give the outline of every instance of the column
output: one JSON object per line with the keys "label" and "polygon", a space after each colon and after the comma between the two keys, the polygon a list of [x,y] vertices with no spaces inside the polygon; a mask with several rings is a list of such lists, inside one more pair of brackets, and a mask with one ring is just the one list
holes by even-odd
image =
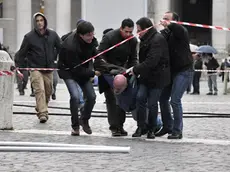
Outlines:
{"label": "column", "polygon": [[[213,25],[216,26],[221,26],[230,27],[230,20],[229,16],[230,2],[229,0],[214,0],[213,3]],[[214,30],[212,32],[212,41],[213,45],[219,52],[226,53],[230,48],[229,43],[230,45],[230,33],[226,31],[222,31]],[[221,8],[221,13],[220,11]]]}
{"label": "column", "polygon": [[17,15],[16,19],[17,23],[17,46],[16,44],[17,50],[19,49],[25,34],[31,31],[32,14],[31,13],[31,0],[17,0]]}
{"label": "column", "polygon": [[66,1],[60,0],[56,0],[56,30],[57,32],[60,37],[65,34],[71,31],[71,0],[64,0]]}
{"label": "column", "polygon": [[17,35],[16,23],[16,19],[15,21],[16,15],[16,8],[17,2],[14,0],[3,0],[3,18],[11,18],[12,20],[7,23],[7,28],[6,26],[3,30],[3,39],[4,45],[5,45],[9,46],[10,50],[11,51],[15,52],[17,48],[16,43],[17,45],[16,37],[17,39],[16,33]]}
{"label": "column", "polygon": [[154,18],[154,19],[155,24],[158,24],[162,18],[165,12],[169,11],[171,6],[171,4],[170,0],[155,0],[153,4]]}
{"label": "column", "polygon": [[56,8],[57,10],[56,4],[57,6],[56,0],[45,0],[45,13],[44,13],[47,19],[48,23],[48,28],[50,28],[54,30],[56,30]]}

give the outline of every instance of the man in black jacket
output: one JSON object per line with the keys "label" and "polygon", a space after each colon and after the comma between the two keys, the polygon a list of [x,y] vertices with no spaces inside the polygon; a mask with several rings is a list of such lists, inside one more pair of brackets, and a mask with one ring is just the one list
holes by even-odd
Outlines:
{"label": "man in black jacket", "polygon": [[[129,68],[137,64],[137,50],[136,52],[137,41],[135,37],[125,43],[102,55],[102,57],[106,63],[105,69],[103,72],[101,69],[102,65],[98,63],[98,59],[95,60],[95,67],[102,72],[106,73],[110,73],[108,69],[109,65],[117,66],[119,72],[125,71],[126,68]],[[99,78],[99,85],[100,93],[104,92],[106,100],[106,105],[108,113],[108,120],[112,134],[112,136],[126,136],[127,132],[123,129],[123,125],[125,121],[126,115],[125,111],[120,108],[120,107],[116,105],[116,100],[114,94],[112,90],[105,81]],[[123,19],[120,29],[113,30],[105,34],[98,48],[99,52],[101,52],[122,41],[126,39],[131,36],[134,28],[134,22],[130,19]]]}
{"label": "man in black jacket", "polygon": [[[173,20],[179,21],[179,17],[176,13],[172,12],[166,12],[160,24],[166,28],[160,32],[164,35],[168,42],[169,50],[170,61],[171,73],[171,84],[165,88],[162,92],[160,100],[160,105],[162,117],[163,127],[161,131],[155,135],[157,136],[161,136],[169,133],[168,139],[181,139],[183,130],[183,112],[181,100],[184,93],[188,87],[191,82],[193,73],[192,66],[192,58],[189,45],[189,38],[187,30],[183,26],[178,24],[173,23],[169,22]],[[173,114],[174,120],[172,117],[169,102],[171,96],[171,105],[173,110]]]}
{"label": "man in black jacket", "polygon": [[[93,25],[89,22],[83,20],[78,26],[76,31],[71,33],[64,41],[62,47],[61,51],[59,55],[59,60],[58,64],[60,69],[59,74],[60,78],[64,79],[64,81],[68,89],[70,96],[70,108],[71,114],[72,130],[71,135],[78,136],[80,135],[79,130],[79,124],[82,125],[84,131],[88,134],[92,134],[92,131],[89,125],[89,120],[91,116],[92,111],[96,101],[96,95],[92,83],[90,79],[96,75],[99,76],[100,72],[91,70],[89,67],[89,62],[82,65],[79,65],[83,62],[87,60],[97,54],[95,44],[96,39],[94,37],[94,29]],[[80,98],[79,85],[83,92],[85,100],[84,108],[81,108],[81,115],[79,123],[78,113],[80,106]]]}
{"label": "man in black jacket", "polygon": [[[18,60],[18,66],[24,68],[22,67],[27,67],[25,63],[25,58],[27,58],[28,66],[30,68],[54,68],[55,48],[58,52],[61,47],[61,41],[59,37],[56,32],[47,28],[47,20],[45,16],[41,13],[36,13],[33,18],[34,20],[34,29],[25,35],[22,44],[18,53],[18,57],[16,57]],[[53,71],[31,71],[30,75],[31,79],[31,84],[35,91],[36,105],[36,109],[38,118],[39,118],[41,123],[45,123],[48,119],[48,103],[52,94]]]}
{"label": "man in black jacket", "polygon": [[[147,31],[139,35],[141,41],[140,45],[139,56],[139,64],[134,66],[133,73],[138,76],[139,87],[137,95],[136,112],[137,110],[137,125],[138,127],[136,131],[132,136],[135,137],[140,137],[148,131],[147,138],[152,139],[156,138],[154,133],[157,127],[158,107],[158,101],[159,101],[162,89],[170,83],[170,74],[169,53],[168,49],[167,42],[163,36],[154,28],[152,23],[150,19],[143,17],[136,22],[137,26],[137,31],[140,32],[150,27],[153,27]],[[148,109],[148,122],[147,127],[145,123],[147,114],[147,113]]]}

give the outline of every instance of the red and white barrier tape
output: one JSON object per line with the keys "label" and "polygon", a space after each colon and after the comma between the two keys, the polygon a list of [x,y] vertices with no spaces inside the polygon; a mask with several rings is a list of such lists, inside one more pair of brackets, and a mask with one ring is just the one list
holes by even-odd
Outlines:
{"label": "red and white barrier tape", "polygon": [[11,76],[15,73],[14,72],[8,71],[0,71],[0,76]]}
{"label": "red and white barrier tape", "polygon": [[230,31],[230,28],[219,26],[214,26],[202,24],[191,23],[187,22],[175,21],[169,21],[172,23],[176,23],[177,24],[190,26],[195,27],[205,28],[219,30]]}
{"label": "red and white barrier tape", "polygon": [[207,70],[203,69],[205,70],[195,70],[195,72],[226,72],[224,73],[230,72],[230,70]]}

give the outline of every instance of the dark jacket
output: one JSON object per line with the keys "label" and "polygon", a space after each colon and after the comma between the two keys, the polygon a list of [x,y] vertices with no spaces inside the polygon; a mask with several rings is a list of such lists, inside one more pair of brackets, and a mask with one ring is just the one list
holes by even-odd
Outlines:
{"label": "dark jacket", "polygon": [[[137,56],[136,45],[137,47],[137,40],[138,39],[134,38],[125,43],[109,51],[102,55],[100,56],[109,64],[111,64],[126,68],[129,68],[137,64],[138,61]],[[117,29],[112,31],[111,31],[104,35],[102,40],[98,48],[99,53],[107,49],[124,40],[124,39],[121,34],[119,29]],[[99,68],[102,66],[99,66],[95,65],[96,69],[98,66]],[[95,62],[97,60],[96,58]]]}
{"label": "dark jacket", "polygon": [[[111,50],[100,56],[100,58],[96,58],[94,64],[95,71],[96,70],[103,72],[101,73],[105,73],[109,74],[114,69],[116,69],[120,73],[124,72],[126,68],[129,68],[136,65],[138,61],[137,56],[137,49],[136,51],[137,44],[137,40],[138,39],[134,38],[125,43]],[[102,40],[98,48],[99,53],[123,41],[124,39],[121,34],[119,29],[117,29],[109,32],[104,35]],[[104,77],[99,77],[99,92],[102,93],[106,90],[110,88],[109,86],[103,78]],[[112,72],[111,74],[116,74]]]}
{"label": "dark jacket", "polygon": [[[58,52],[60,51],[61,45],[61,40],[56,32],[47,28],[47,21],[45,17],[42,13],[36,13],[34,16],[34,24],[35,28],[31,31],[25,35],[21,46],[15,58],[15,60],[19,67],[27,67],[25,63],[25,58],[27,58],[28,66],[28,67],[33,68],[50,68],[54,67],[54,62]],[[45,21],[45,28],[46,30],[44,36],[43,34],[42,36],[36,27],[36,23],[35,19],[38,15],[43,16],[43,17]]]}
{"label": "dark jacket", "polygon": [[64,79],[73,79],[80,83],[81,84],[83,84],[88,81],[92,77],[94,77],[95,73],[92,69],[89,69],[89,62],[75,68],[74,67],[80,64],[93,56],[97,54],[95,44],[96,39],[93,39],[92,43],[89,44],[83,41],[76,33],[77,32],[73,32],[66,38],[62,45],[62,48],[60,52],[59,57],[58,65],[60,70],[59,73],[60,78]]}
{"label": "dark jacket", "polygon": [[141,39],[139,54],[139,61],[140,63],[133,68],[133,71],[136,76],[140,75],[139,80],[140,84],[143,84],[150,88],[162,88],[166,86],[170,83],[170,69],[169,54],[168,49],[167,42],[164,37],[153,28],[152,27]]}
{"label": "dark jacket", "polygon": [[162,35],[167,39],[169,48],[170,62],[171,71],[172,75],[176,75],[177,73],[185,71],[192,68],[193,61],[192,58],[189,45],[189,38],[187,29],[179,24],[171,23],[167,28],[161,31]]}
{"label": "dark jacket", "polygon": [[[205,62],[205,66],[207,67],[207,70],[216,70],[219,66],[219,65],[216,59],[212,57],[212,59],[210,59],[206,64]],[[216,73],[218,72],[207,72],[209,74]]]}

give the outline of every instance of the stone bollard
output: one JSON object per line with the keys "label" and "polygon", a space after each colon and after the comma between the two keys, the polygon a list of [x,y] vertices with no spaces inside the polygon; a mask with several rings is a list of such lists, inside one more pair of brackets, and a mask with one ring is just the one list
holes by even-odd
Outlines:
{"label": "stone bollard", "polygon": [[[13,108],[14,89],[14,76],[0,76],[0,129],[3,130],[12,130],[13,128],[12,122]],[[11,66],[15,65],[14,64],[14,63],[7,52],[3,51],[0,50],[0,71],[10,71]]]}

